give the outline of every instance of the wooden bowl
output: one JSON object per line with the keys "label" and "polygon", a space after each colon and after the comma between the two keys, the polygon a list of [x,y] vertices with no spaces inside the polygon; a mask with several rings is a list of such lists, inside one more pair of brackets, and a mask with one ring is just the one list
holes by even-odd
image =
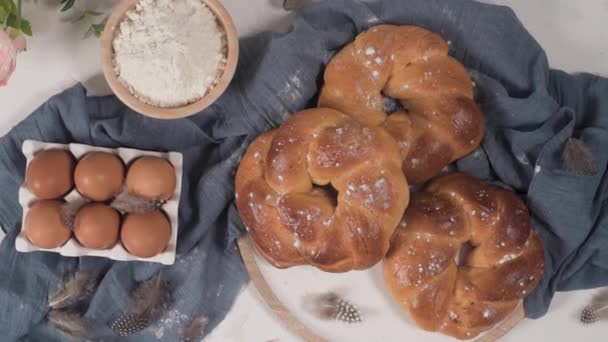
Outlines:
{"label": "wooden bowl", "polygon": [[127,12],[133,9],[140,0],[121,0],[116,6],[108,19],[101,37],[101,60],[104,76],[111,89],[120,100],[135,111],[148,116],[160,119],[174,119],[186,117],[197,113],[205,109],[218,99],[226,89],[233,78],[238,60],[239,48],[237,30],[229,13],[218,0],[200,0],[214,13],[225,32],[227,47],[226,65],[218,82],[205,96],[194,102],[184,106],[164,108],[151,105],[143,102],[134,96],[119,80],[114,70],[113,56],[114,52],[112,44],[117,31]]}

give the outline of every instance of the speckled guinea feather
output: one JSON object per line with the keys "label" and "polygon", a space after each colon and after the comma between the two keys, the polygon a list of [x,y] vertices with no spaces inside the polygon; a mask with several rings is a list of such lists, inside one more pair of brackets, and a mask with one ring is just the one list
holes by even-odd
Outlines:
{"label": "speckled guinea feather", "polygon": [[89,297],[95,290],[97,286],[97,278],[93,273],[86,271],[77,271],[69,275],[61,282],[58,285],[54,292],[49,295],[48,306],[53,309],[65,308],[81,301]]}
{"label": "speckled guinea feather", "polygon": [[81,199],[69,202],[63,205],[61,212],[61,218],[63,223],[72,231],[75,227],[75,219],[79,210],[84,206],[90,202],[89,200],[85,199]]}
{"label": "speckled guinea feather", "polygon": [[168,284],[160,278],[160,274],[142,283],[138,287],[133,293],[130,300],[127,312],[109,324],[116,335],[123,336],[128,336],[136,334],[155,321],[165,311],[169,304],[170,300],[170,294]]}
{"label": "speckled guinea feather", "polygon": [[597,167],[591,151],[583,141],[575,138],[569,138],[564,147],[562,155],[562,162],[565,170],[579,176],[592,176],[598,173]]}
{"label": "speckled guinea feather", "polygon": [[111,202],[110,206],[115,209],[122,213],[146,213],[154,211],[161,207],[163,205],[163,201],[146,199],[130,193],[124,190]]}
{"label": "speckled guinea feather", "polygon": [[170,299],[168,284],[160,278],[160,274],[148,280],[143,282],[134,292],[131,298],[128,312],[137,315],[144,315],[153,318],[155,318],[164,311],[169,303]]}
{"label": "speckled guinea feather", "polygon": [[128,314],[127,315],[123,315],[118,318],[111,323],[110,327],[115,334],[122,337],[131,336],[137,334],[148,326],[149,320],[144,317]]}
{"label": "speckled guinea feather", "polygon": [[361,313],[357,307],[334,292],[323,293],[325,294],[308,295],[303,298],[303,305],[304,309],[319,318],[325,320],[335,320],[351,324],[363,322],[362,321]]}
{"label": "speckled guinea feather", "polygon": [[599,292],[593,297],[591,301],[582,311],[580,316],[580,320],[583,324],[588,325],[603,320],[608,320],[608,290],[604,289]]}
{"label": "speckled guinea feather", "polygon": [[59,310],[52,310],[47,314],[47,318],[50,324],[57,329],[67,336],[75,339],[79,339],[87,334],[89,325],[87,321],[78,313],[69,311]]}

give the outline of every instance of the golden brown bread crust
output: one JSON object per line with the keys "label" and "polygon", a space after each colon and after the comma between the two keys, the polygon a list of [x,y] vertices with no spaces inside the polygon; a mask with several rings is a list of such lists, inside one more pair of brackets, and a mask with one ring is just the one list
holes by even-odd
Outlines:
{"label": "golden brown bread crust", "polygon": [[[441,37],[420,27],[406,26],[379,25],[357,36],[354,42],[346,46],[333,57],[326,69],[324,77],[325,82],[320,95],[319,106],[337,109],[367,124],[384,126],[397,141],[403,161],[402,166],[409,183],[421,183],[438,174],[443,167],[473,151],[481,142],[484,132],[484,118],[473,98],[472,82],[465,68],[456,60],[448,55],[449,46]],[[405,109],[387,115],[384,110],[382,94],[399,100]]]}
{"label": "golden brown bread crust", "polygon": [[239,213],[251,236],[258,251],[273,265],[282,268],[305,264],[310,264],[326,271],[335,272],[369,268],[383,258],[389,247],[389,241],[409,201],[409,188],[400,167],[401,161],[395,142],[386,131],[377,126],[369,127],[358,122],[350,117],[331,109],[313,109],[292,115],[278,129],[267,132],[255,139],[241,160],[236,177],[236,194]]}
{"label": "golden brown bread crust", "polygon": [[[404,308],[422,329],[436,331],[462,339],[471,338],[497,324],[513,311],[520,301],[538,285],[544,269],[544,257],[542,245],[535,232],[531,229],[527,207],[515,194],[501,188],[487,184],[463,173],[454,173],[440,177],[432,182],[424,191],[415,193],[393,238],[390,249],[384,261],[385,282],[394,299]],[[474,247],[458,267],[454,260],[462,245],[468,242]]]}

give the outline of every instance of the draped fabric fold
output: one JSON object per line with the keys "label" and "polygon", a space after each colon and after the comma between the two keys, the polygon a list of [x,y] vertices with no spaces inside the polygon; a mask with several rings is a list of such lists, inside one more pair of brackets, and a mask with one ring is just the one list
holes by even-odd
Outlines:
{"label": "draped fabric fold", "polygon": [[[238,70],[228,90],[214,105],[194,117],[171,121],[154,120],[132,112],[114,97],[88,97],[84,88],[79,84],[52,98],[0,139],[0,222],[7,235],[0,245],[0,325],[4,340],[51,341],[63,339],[45,320],[47,297],[64,275],[76,269],[95,269],[103,274],[100,286],[86,306],[85,317],[94,322],[90,338],[105,339],[113,337],[107,323],[126,308],[126,300],[137,283],[159,272],[170,282],[174,300],[167,314],[176,319],[160,321],[127,341],[179,340],[187,321],[203,314],[210,319],[210,330],[223,319],[247,277],[234,240],[244,229],[234,207],[234,172],[247,145],[258,134],[281,123],[290,114],[315,105],[324,67],[333,54],[361,31],[380,23],[419,25],[436,32],[451,42],[451,55],[465,63],[475,81],[477,98],[486,117],[487,132],[481,147],[457,163],[458,169],[513,189],[526,200],[545,249],[546,272],[539,288],[526,299],[527,316],[536,318],[546,313],[554,292],[608,285],[608,251],[602,247],[608,243],[607,168],[608,156],[608,80],[589,74],[572,75],[550,69],[544,52],[509,8],[482,4],[468,0],[379,0],[369,3],[348,0],[318,1],[297,14],[288,33],[264,33],[242,39]],[[17,254],[13,245],[22,220],[17,191],[23,180],[26,162],[20,151],[24,139],[63,143],[75,142],[108,147],[122,146],[147,150],[178,151],[184,153],[184,177],[179,217],[178,259],[173,267],[137,262],[117,262],[96,258],[66,258],[50,253]],[[576,176],[564,170],[561,157],[565,142],[572,137],[582,140],[591,150],[598,173],[592,176]],[[3,115],[10,115],[10,109],[4,108]]]}

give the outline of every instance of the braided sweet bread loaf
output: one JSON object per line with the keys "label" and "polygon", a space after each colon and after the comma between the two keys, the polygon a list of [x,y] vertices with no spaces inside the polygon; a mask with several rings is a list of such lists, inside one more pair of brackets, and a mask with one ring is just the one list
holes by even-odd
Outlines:
{"label": "braided sweet bread loaf", "polygon": [[[403,169],[408,182],[415,184],[424,182],[439,173],[441,169],[450,163],[468,154],[478,146],[484,134],[484,118],[473,98],[472,82],[466,70],[458,61],[448,55],[449,46],[441,37],[420,27],[406,26],[379,25],[357,36],[355,41],[343,48],[328,64],[324,77],[325,82],[319,98],[319,106],[337,109],[368,125],[383,125],[397,141],[403,163]],[[398,100],[404,108],[388,108],[386,100],[392,98]]]}
{"label": "braided sweet bread loaf", "polygon": [[267,132],[255,139],[241,160],[236,177],[237,208],[257,250],[274,266],[282,268],[309,263],[325,271],[336,272],[368,268],[380,261],[388,251],[390,239],[409,201],[409,188],[400,166],[401,162],[396,144],[389,134],[379,127],[368,127],[339,112],[329,109],[313,109],[292,115],[278,129]]}
{"label": "braided sweet bread loaf", "polygon": [[[528,211],[524,203],[513,193],[495,186],[488,185],[460,172],[436,178],[423,192],[415,193],[401,223],[394,236],[383,266],[386,285],[393,297],[422,329],[436,331],[462,339],[472,338],[503,320],[539,282],[544,270],[544,258],[542,245],[535,232],[531,230]],[[463,255],[459,267],[454,261],[461,247],[466,242],[473,246],[468,255]]]}

